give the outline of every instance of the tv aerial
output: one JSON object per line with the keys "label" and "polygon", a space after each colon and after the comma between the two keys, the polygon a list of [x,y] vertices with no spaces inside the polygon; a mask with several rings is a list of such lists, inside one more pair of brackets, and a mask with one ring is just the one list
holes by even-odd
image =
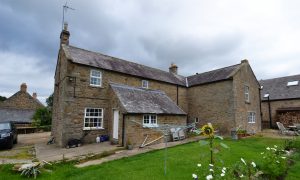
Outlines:
{"label": "tv aerial", "polygon": [[65,21],[64,23],[65,19],[64,21],[65,17],[65,11],[66,13],[68,9],[72,10],[76,10],[75,9],[69,6],[68,6],[67,2],[69,1],[66,0],[66,2],[63,6],[63,12],[62,25],[62,30],[64,26]]}

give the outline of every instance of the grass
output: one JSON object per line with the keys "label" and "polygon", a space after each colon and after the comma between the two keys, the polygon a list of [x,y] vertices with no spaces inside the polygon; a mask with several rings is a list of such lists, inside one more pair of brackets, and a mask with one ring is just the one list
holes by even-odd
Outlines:
{"label": "grass", "polygon": [[[16,149],[10,150],[6,150],[9,151],[9,156],[8,153],[4,153],[7,155],[1,155],[0,156],[0,160],[1,158],[12,159],[29,159],[33,158],[33,156],[32,152],[34,148],[32,147],[34,146],[22,146],[24,147],[20,147]],[[2,153],[6,151],[4,151],[1,153],[4,154]]]}
{"label": "grass", "polygon": [[[91,180],[96,179],[112,179],[116,180],[120,179],[150,179],[192,179],[192,175],[197,169],[196,164],[200,163],[204,166],[208,164],[209,159],[207,147],[200,147],[199,143],[196,142],[169,148],[167,152],[168,156],[167,163],[167,175],[164,177],[164,150],[160,150],[138,155],[131,157],[104,163],[100,165],[91,166],[83,168],[78,168],[74,167],[74,162],[56,164],[48,168],[53,172],[43,172],[37,179],[70,179],[74,180],[79,179],[87,179]],[[253,160],[259,164],[260,160],[260,152],[264,151],[267,146],[279,145],[283,145],[284,140],[258,137],[253,137],[237,141],[233,141],[229,139],[222,141],[227,144],[230,148],[229,150],[224,149],[216,156],[225,162],[225,166],[229,166],[238,161],[240,161],[241,156],[247,161]],[[1,175],[0,179],[28,179],[24,177],[20,177],[20,175],[11,171],[11,165],[0,166]],[[288,179],[299,179],[300,173],[298,170],[300,167],[300,156],[296,155],[296,162],[289,170]]]}

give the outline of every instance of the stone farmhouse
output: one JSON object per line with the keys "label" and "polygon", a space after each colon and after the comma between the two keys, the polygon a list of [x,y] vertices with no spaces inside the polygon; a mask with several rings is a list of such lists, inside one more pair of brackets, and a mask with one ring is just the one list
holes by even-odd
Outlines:
{"label": "stone farmhouse", "polygon": [[262,120],[264,128],[270,128],[277,127],[276,124],[277,121],[282,122],[285,126],[292,125],[295,123],[300,123],[300,88],[299,83],[300,79],[300,75],[295,75],[293,76],[289,76],[271,79],[263,80],[259,81],[262,87],[261,95],[262,103]]}
{"label": "stone farmhouse", "polygon": [[247,60],[244,60],[239,64],[208,72],[185,77],[178,74],[178,67],[172,63],[168,72],[146,66],[99,53],[86,50],[69,45],[69,38],[70,34],[66,24],[60,36],[61,42],[56,68],[52,128],[52,133],[58,146],[65,146],[69,138],[77,138],[87,143],[94,142],[98,135],[109,135],[111,141],[124,145],[130,143],[136,146],[141,144],[148,135],[148,142],[162,135],[146,127],[162,124],[185,125],[196,121],[200,125],[210,122],[219,129],[222,134],[229,134],[231,130],[239,126],[251,133],[255,133],[261,130],[260,103],[260,86]]}
{"label": "stone farmhouse", "polygon": [[44,107],[44,106],[37,98],[37,93],[33,93],[32,96],[27,92],[27,86],[25,83],[21,83],[20,90],[10,97],[4,101],[0,103],[0,122],[7,121],[13,121],[17,123],[18,124],[29,124],[32,122],[32,118],[36,110],[36,109]]}

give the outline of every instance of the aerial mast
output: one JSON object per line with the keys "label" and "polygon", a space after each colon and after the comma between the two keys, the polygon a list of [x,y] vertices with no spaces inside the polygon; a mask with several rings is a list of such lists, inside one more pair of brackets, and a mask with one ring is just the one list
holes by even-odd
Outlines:
{"label": "aerial mast", "polygon": [[66,2],[63,7],[63,11],[62,24],[62,29],[63,31],[65,20],[64,21],[65,18],[65,11],[66,13],[68,9],[72,10],[76,10],[73,8],[68,6],[67,4],[67,0],[66,1]]}

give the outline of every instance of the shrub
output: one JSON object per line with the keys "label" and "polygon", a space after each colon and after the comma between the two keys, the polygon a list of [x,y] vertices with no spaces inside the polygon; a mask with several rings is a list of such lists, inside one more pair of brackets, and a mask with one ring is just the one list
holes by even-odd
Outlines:
{"label": "shrub", "polygon": [[275,144],[274,147],[267,147],[265,152],[261,152],[262,158],[260,169],[263,171],[264,175],[262,175],[266,178],[271,179],[275,179],[282,176],[286,173],[288,166],[287,167],[287,162],[286,151],[284,150],[279,150],[277,146]]}
{"label": "shrub", "polygon": [[46,108],[38,108],[35,113],[33,117],[33,125],[37,127],[48,125],[51,125],[52,116],[50,111]]}

